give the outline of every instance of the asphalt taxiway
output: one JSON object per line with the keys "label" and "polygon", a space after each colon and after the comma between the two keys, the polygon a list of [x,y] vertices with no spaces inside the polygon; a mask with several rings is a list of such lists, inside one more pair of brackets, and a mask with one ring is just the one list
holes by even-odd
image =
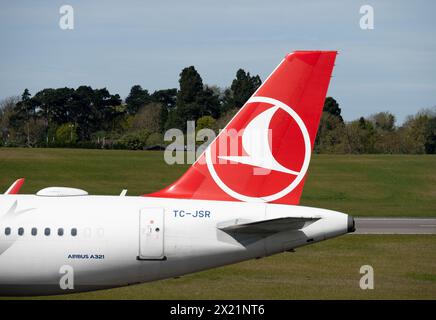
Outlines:
{"label": "asphalt taxiway", "polygon": [[355,234],[436,234],[436,218],[355,218],[356,228]]}

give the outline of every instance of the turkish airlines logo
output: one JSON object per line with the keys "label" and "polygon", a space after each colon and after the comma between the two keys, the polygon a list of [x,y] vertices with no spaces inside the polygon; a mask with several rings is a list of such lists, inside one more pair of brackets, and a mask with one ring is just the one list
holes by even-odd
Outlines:
{"label": "turkish airlines logo", "polygon": [[235,122],[231,121],[229,125],[209,147],[205,154],[205,160],[209,171],[213,179],[222,190],[233,198],[247,202],[269,202],[282,198],[296,188],[305,176],[309,165],[311,153],[311,141],[306,127],[302,119],[292,108],[280,101],[266,97],[252,97],[244,108],[254,108],[254,115],[249,120],[242,132],[237,134],[240,147],[229,149],[225,142],[233,137],[231,125]]}

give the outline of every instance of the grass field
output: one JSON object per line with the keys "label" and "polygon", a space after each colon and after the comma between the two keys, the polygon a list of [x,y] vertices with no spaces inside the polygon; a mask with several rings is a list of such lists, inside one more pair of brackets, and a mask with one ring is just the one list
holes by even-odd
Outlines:
{"label": "grass field", "polygon": [[[436,235],[422,235],[418,236],[404,235],[390,236],[348,235],[342,237],[298,249],[293,253],[285,253],[258,260],[253,260],[221,268],[206,271],[178,278],[109,290],[44,298],[43,299],[249,299],[436,299]],[[374,290],[362,290],[358,284],[361,276],[359,272],[361,265],[371,265],[374,270]]]}
{"label": "grass field", "polygon": [[[333,209],[357,216],[436,216],[436,156],[386,155],[314,155],[310,166],[302,200],[303,205]],[[124,188],[129,189],[129,195],[138,195],[155,191],[166,186],[175,180],[187,169],[188,165],[167,165],[164,161],[162,152],[151,152],[99,150],[49,149],[0,149],[0,190],[6,189],[17,177],[26,177],[27,181],[23,188],[23,193],[34,193],[46,186],[68,186],[82,188],[93,194],[118,194]]]}
{"label": "grass field", "polygon": [[[347,235],[342,237],[298,249],[295,253],[287,253],[185,276],[179,279],[173,279],[116,289],[55,297],[49,299],[262,299],[381,299],[436,299],[436,236],[430,235]],[[357,216],[436,216],[436,156],[367,155],[363,156],[351,156],[315,155],[312,160],[301,204],[338,210]],[[0,149],[0,188],[6,189],[15,178],[26,176],[27,180],[22,192],[33,193],[44,187],[56,185],[82,188],[93,194],[118,194],[124,188],[128,188],[130,195],[144,194],[161,188],[172,182],[186,170],[187,166],[169,166],[164,164],[162,152],[42,149]],[[372,265],[375,275],[375,290],[361,290],[359,286],[359,270],[362,265]]]}

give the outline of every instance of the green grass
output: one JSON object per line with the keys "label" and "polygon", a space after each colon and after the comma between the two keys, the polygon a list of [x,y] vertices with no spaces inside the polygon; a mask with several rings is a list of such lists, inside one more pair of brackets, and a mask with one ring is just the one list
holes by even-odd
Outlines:
{"label": "green grass", "polygon": [[[396,235],[348,235],[298,249],[293,253],[285,253],[258,260],[253,260],[229,266],[185,276],[178,279],[171,279],[116,289],[44,298],[43,299],[249,299],[436,299],[436,235]],[[371,265],[374,270],[374,290],[360,290],[359,281],[362,276],[359,272],[361,265]]]}
{"label": "green grass", "polygon": [[[436,156],[386,155],[314,155],[310,167],[301,203],[303,205],[332,209],[358,216],[436,216]],[[189,165],[165,165],[162,152],[56,149],[12,149],[0,148],[0,190],[6,189],[15,178],[26,177],[27,181],[23,189],[23,193],[34,193],[46,186],[68,186],[82,188],[93,194],[118,194],[124,188],[129,189],[129,195],[138,195],[155,191],[168,185],[175,180],[187,169]]]}
{"label": "green grass", "polygon": [[[287,253],[185,276],[179,279],[171,279],[123,288],[48,298],[53,299],[266,299],[420,299],[436,299],[436,235],[402,236],[347,235],[342,237],[298,249],[296,253]],[[358,216],[436,216],[436,156],[367,155],[363,156],[352,156],[314,155],[309,172],[302,200],[304,205],[328,208],[345,212]],[[161,152],[49,149],[0,149],[0,189],[6,189],[14,179],[21,177],[28,178],[22,192],[31,194],[46,186],[68,186],[82,188],[93,194],[118,194],[124,188],[129,188],[129,195],[139,195],[163,188],[175,180],[187,169],[188,165],[166,166]],[[359,286],[359,270],[362,265],[372,265],[375,273],[375,290],[361,290]]]}
{"label": "green grass", "polygon": [[436,156],[427,155],[319,155],[312,160],[306,185],[303,194],[302,204],[318,207],[328,208],[348,213],[357,216],[436,216]]}

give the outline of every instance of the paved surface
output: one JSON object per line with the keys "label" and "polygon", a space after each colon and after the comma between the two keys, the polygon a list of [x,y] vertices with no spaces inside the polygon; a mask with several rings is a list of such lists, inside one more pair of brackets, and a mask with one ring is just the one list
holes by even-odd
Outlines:
{"label": "paved surface", "polygon": [[355,218],[356,226],[356,230],[355,234],[436,234],[436,218]]}

